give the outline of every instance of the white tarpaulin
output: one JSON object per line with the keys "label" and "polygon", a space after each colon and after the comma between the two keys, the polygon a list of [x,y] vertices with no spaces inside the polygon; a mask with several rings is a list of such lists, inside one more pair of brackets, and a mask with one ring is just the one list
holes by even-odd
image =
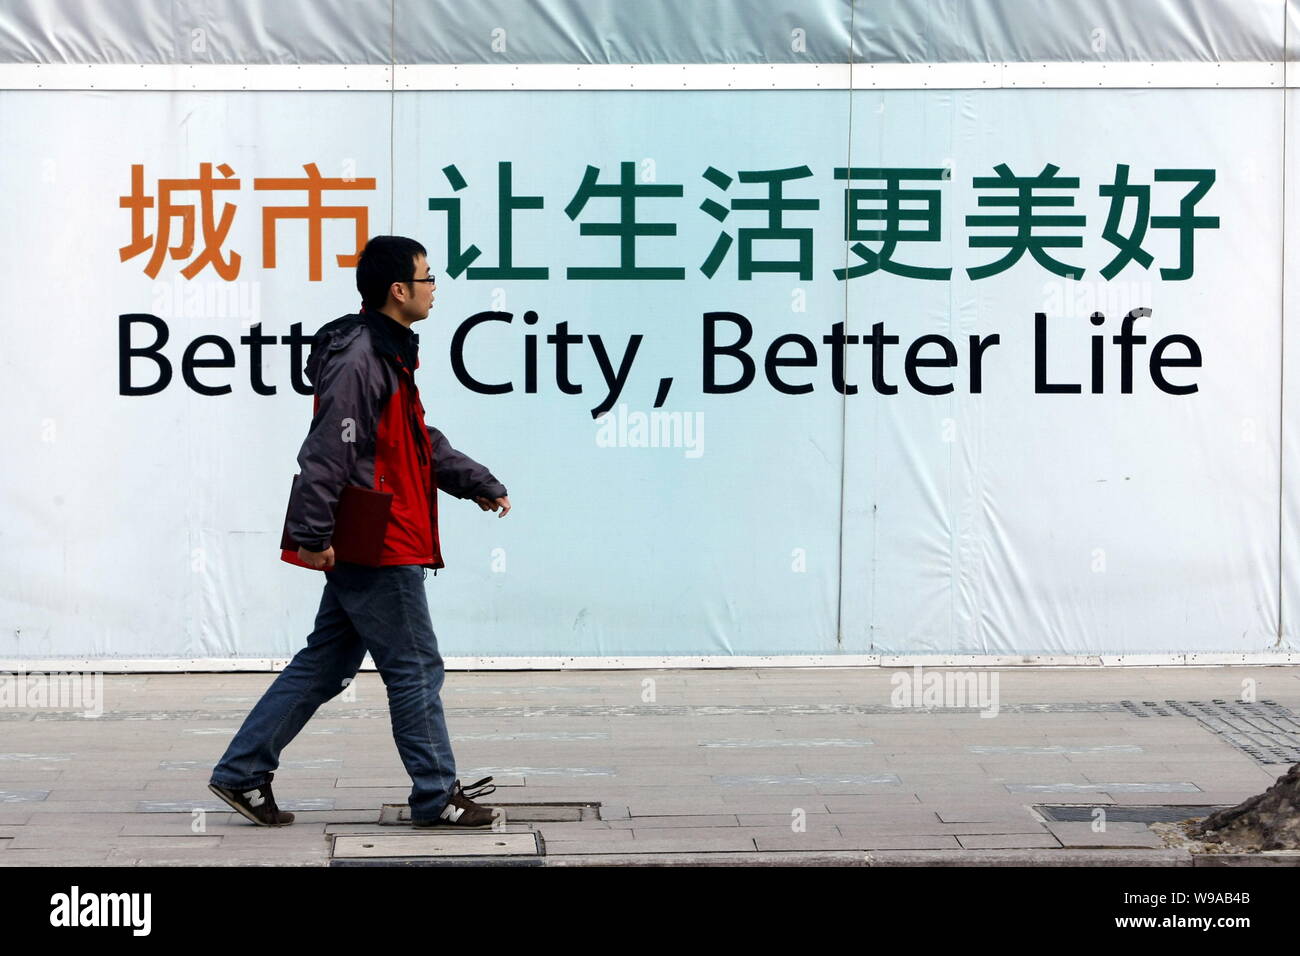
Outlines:
{"label": "white tarpaulin", "polygon": [[[439,509],[446,570],[426,579],[435,628],[446,655],[569,657],[899,654],[1164,655],[1293,651],[1298,578],[1294,335],[1286,335],[1287,172],[1296,164],[1294,95],[1279,89],[459,89],[328,90],[50,89],[25,79],[0,90],[0,179],[8,227],[0,236],[6,333],[0,399],[15,414],[0,541],[0,659],[288,657],[309,630],[323,579],[277,560],[286,496],[313,405],[299,375],[313,331],[359,304],[348,257],[359,233],[412,235],[426,245],[439,286],[432,316],[420,324],[420,386],[429,421],[506,483],[515,510],[504,520],[445,496]],[[1117,59],[1268,61],[1286,46],[1281,3],[1061,4],[1056,14],[1009,3],[953,4],[948,18],[921,4],[723,4],[709,31],[680,4],[418,4],[294,4],[142,3],[118,5],[12,4],[0,9],[0,77],[5,63],[492,64],[498,26],[502,70],[539,63],[834,63],[870,63]]]}

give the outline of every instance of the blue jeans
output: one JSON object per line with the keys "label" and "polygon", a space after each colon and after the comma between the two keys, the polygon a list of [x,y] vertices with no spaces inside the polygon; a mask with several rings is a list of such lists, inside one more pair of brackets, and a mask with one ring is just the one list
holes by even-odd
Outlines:
{"label": "blue jeans", "polygon": [[254,706],[213,771],[209,782],[228,789],[249,790],[268,782],[270,772],[278,768],[280,754],[322,704],[336,696],[356,673],[368,649],[386,687],[393,734],[401,758],[414,784],[408,801],[413,819],[434,819],[449,800],[456,777],[455,764],[440,697],[445,671],[431,622],[423,581],[426,572],[419,564],[372,567],[341,562],[325,573],[326,582],[314,629],[301,649]]}

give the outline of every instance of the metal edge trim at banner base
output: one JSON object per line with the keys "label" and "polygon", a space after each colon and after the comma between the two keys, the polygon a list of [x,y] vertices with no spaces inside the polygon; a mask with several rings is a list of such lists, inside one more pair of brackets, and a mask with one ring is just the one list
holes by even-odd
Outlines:
{"label": "metal edge trim at banner base", "polygon": [[248,91],[397,92],[496,90],[674,90],[1023,89],[1262,89],[1300,86],[1300,61],[1164,62],[1138,63],[1036,62],[921,64],[751,64],[574,65],[542,64],[511,67],[495,65],[348,66],[344,65],[156,65],[0,64],[0,90]]}
{"label": "metal edge trim at banner base", "polygon": [[[602,670],[785,668],[826,668],[869,667],[873,668],[952,667],[1020,668],[1169,667],[1283,666],[1300,664],[1300,653],[1206,653],[1106,655],[804,655],[778,656],[565,657],[444,657],[444,665],[447,671]],[[83,672],[114,673],[271,672],[284,670],[291,658],[119,659],[0,659],[0,681],[10,674]],[[377,672],[368,655],[359,670]]]}

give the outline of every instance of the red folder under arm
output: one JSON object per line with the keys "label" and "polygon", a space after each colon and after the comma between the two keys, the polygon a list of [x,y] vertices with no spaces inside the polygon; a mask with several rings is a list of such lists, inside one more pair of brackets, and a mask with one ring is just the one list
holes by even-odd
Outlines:
{"label": "red folder under arm", "polygon": [[[341,561],[372,566],[379,566],[392,505],[393,493],[381,492],[353,485],[347,485],[342,489],[335,512],[335,525],[330,544],[334,550],[336,562]],[[287,528],[288,508],[280,546],[284,550],[296,552],[300,546],[292,538]],[[295,475],[291,487],[290,503],[297,493],[300,475]]]}

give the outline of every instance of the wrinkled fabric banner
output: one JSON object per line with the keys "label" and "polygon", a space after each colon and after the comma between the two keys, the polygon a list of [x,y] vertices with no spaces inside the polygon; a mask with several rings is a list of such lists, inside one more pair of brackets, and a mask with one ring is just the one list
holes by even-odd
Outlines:
{"label": "wrinkled fabric banner", "polygon": [[[505,521],[445,496],[440,511],[446,571],[428,582],[436,624],[449,654],[578,656],[885,653],[1102,654],[1265,651],[1279,647],[1279,519],[1294,525],[1294,492],[1278,503],[1282,378],[1282,98],[1272,91],[410,93],[396,96],[391,158],[386,94],[0,92],[0,175],[17,228],[2,234],[8,343],[0,398],[23,414],[6,486],[0,650],[4,656],[238,657],[290,655],[310,626],[322,580],[276,560],[284,504],[312,401],[293,384],[305,337],[357,304],[351,268],[340,265],[366,208],[368,234],[390,229],[424,241],[439,283],[436,303],[421,332],[420,382],[430,422],[508,484],[515,509]],[[977,221],[1012,207],[987,205],[1001,171],[1023,179],[1055,175],[1078,183],[1036,190],[1067,202],[1035,211],[1080,218],[1033,232],[1072,238],[998,265],[1010,249],[974,241],[1016,232]],[[188,251],[179,215],[160,249],[156,200],[163,180],[198,179],[204,163],[214,187],[211,225],[199,213]],[[1150,358],[1167,335],[1192,340],[1201,362],[1162,368],[1177,395],[1156,387]],[[307,165],[329,181],[318,247],[306,222],[270,211],[306,206]],[[903,170],[893,240],[881,244],[882,170]],[[1218,222],[1183,231],[1174,224],[1193,185],[1188,170],[1214,176],[1188,215]],[[637,220],[660,228],[619,238],[623,182]],[[1146,227],[1130,260],[1106,278],[1140,214]],[[1120,171],[1150,202],[1113,205]],[[1124,315],[1148,308],[1132,327],[1125,391]],[[770,197],[778,179],[784,205],[774,233]],[[222,241],[206,246],[228,203],[231,217]],[[1187,344],[1170,343],[1164,356],[1189,358]]]}

